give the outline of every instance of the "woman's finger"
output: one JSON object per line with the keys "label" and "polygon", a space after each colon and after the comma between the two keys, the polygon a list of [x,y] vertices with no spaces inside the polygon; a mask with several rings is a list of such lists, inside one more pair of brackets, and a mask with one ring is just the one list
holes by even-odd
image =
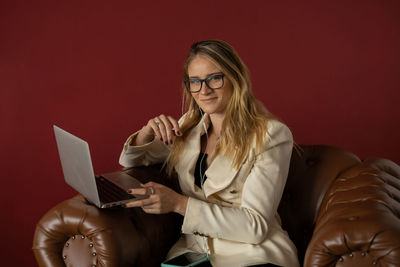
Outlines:
{"label": "woman's finger", "polygon": [[153,119],[151,119],[148,123],[148,124],[153,130],[158,139],[162,140],[162,134],[161,134],[159,126],[160,122],[157,117]]}
{"label": "woman's finger", "polygon": [[166,140],[168,144],[172,144],[173,136],[174,135],[173,130],[172,131],[173,126],[169,120],[165,115],[160,115],[159,117],[163,125],[164,126],[162,130],[164,130],[167,137],[167,140]]}
{"label": "woman's finger", "polygon": [[150,197],[149,198],[141,200],[142,207],[149,206],[151,206],[157,204],[157,202],[154,198]]}
{"label": "woman's finger", "polygon": [[152,208],[142,207],[142,210],[147,213],[150,214],[161,214],[161,213],[160,209],[154,208]]}
{"label": "woman's finger", "polygon": [[180,136],[183,134],[181,134],[178,122],[173,118],[169,116],[167,117],[171,124],[172,124],[173,128],[172,130],[174,131],[176,136]]}
{"label": "woman's finger", "polygon": [[150,207],[158,203],[158,201],[151,197],[145,199],[127,202],[124,206],[128,208],[137,207]]}
{"label": "woman's finger", "polygon": [[138,207],[142,207],[143,205],[142,206],[142,201],[130,201],[132,202],[128,202],[123,205],[123,207],[129,208]]}
{"label": "woman's finger", "polygon": [[152,181],[150,181],[144,184],[140,184],[141,186],[145,188],[152,187],[155,189],[157,187],[162,187],[162,185]]}
{"label": "woman's finger", "polygon": [[166,127],[164,124],[164,122],[159,116],[154,119],[161,136],[163,142],[167,145],[168,145],[168,137]]}
{"label": "woman's finger", "polygon": [[128,193],[134,195],[148,195],[148,191],[147,188],[135,188],[127,190]]}

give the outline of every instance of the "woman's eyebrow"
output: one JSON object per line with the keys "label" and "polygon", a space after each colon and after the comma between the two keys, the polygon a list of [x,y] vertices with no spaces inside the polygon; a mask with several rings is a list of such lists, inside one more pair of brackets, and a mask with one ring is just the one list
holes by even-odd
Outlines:
{"label": "woman's eyebrow", "polygon": [[[220,74],[224,74],[220,71],[218,72],[214,72],[206,75],[206,77],[211,77],[209,76]],[[200,77],[198,76],[189,76],[190,79],[200,79]]]}

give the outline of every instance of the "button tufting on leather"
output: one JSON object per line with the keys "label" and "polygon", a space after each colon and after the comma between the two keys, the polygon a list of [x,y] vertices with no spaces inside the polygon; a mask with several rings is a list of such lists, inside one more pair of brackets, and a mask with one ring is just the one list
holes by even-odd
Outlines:
{"label": "button tufting on leather", "polygon": [[[72,235],[69,240],[67,240],[63,249],[62,253],[66,266],[80,266],[79,261],[88,262],[88,266],[97,266],[97,253],[92,240],[88,236],[80,234]],[[87,252],[77,257],[74,255],[79,255],[82,250]],[[68,254],[68,259],[67,257]]]}
{"label": "button tufting on leather", "polygon": [[341,256],[339,259],[340,262],[343,262],[344,260]]}
{"label": "button tufting on leather", "polygon": [[361,256],[365,257],[363,256],[366,256],[366,252],[362,252],[361,255]]}
{"label": "button tufting on leather", "polygon": [[373,265],[377,265],[378,261],[376,260],[372,262]]}
{"label": "button tufting on leather", "polygon": [[353,217],[349,217],[348,220],[350,221],[354,221],[359,219],[359,216],[351,216]]}
{"label": "button tufting on leather", "polygon": [[353,257],[353,253],[351,253],[350,252],[349,257]]}
{"label": "button tufting on leather", "polygon": [[316,164],[316,160],[314,159],[308,159],[307,158],[306,163],[308,166],[312,166]]}

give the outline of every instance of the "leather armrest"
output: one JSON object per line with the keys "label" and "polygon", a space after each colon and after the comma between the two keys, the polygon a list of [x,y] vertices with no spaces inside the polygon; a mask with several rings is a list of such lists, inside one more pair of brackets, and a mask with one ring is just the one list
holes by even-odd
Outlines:
{"label": "leather armrest", "polygon": [[[168,251],[179,237],[182,220],[181,216],[174,213],[158,215],[146,214],[139,208],[125,209],[127,208],[100,209],[87,202],[82,196],[78,195],[57,205],[46,213],[37,224],[33,244],[33,250],[39,266],[160,266],[160,262],[164,259]],[[139,168],[149,175],[151,180],[161,182],[160,170],[156,167]],[[166,179],[162,184],[167,184],[174,188],[171,179]]]}
{"label": "leather armrest", "polygon": [[337,177],[326,194],[320,208],[313,235],[308,247],[303,266],[397,266],[400,261],[400,167],[391,161],[383,159],[374,159],[365,161],[349,169]]}

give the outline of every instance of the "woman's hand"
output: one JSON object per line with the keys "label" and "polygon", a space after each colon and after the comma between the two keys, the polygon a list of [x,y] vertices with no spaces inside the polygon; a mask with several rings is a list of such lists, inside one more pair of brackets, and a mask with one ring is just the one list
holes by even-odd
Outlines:
{"label": "woman's hand", "polygon": [[173,143],[173,137],[182,135],[180,131],[178,122],[170,116],[160,115],[156,117],[149,120],[147,124],[141,129],[136,138],[132,143],[134,145],[142,145],[151,142],[155,137],[161,140],[167,145]]}
{"label": "woman's hand", "polygon": [[171,212],[175,212],[180,214],[184,216],[185,215],[188,199],[188,197],[182,195],[177,193],[171,189],[163,185],[153,182],[149,182],[145,184],[142,184],[142,188],[131,189],[127,192],[133,195],[149,195],[149,198],[144,199],[130,202],[126,203],[125,207],[131,208],[132,207],[140,207],[147,213],[158,214],[162,214]]}

